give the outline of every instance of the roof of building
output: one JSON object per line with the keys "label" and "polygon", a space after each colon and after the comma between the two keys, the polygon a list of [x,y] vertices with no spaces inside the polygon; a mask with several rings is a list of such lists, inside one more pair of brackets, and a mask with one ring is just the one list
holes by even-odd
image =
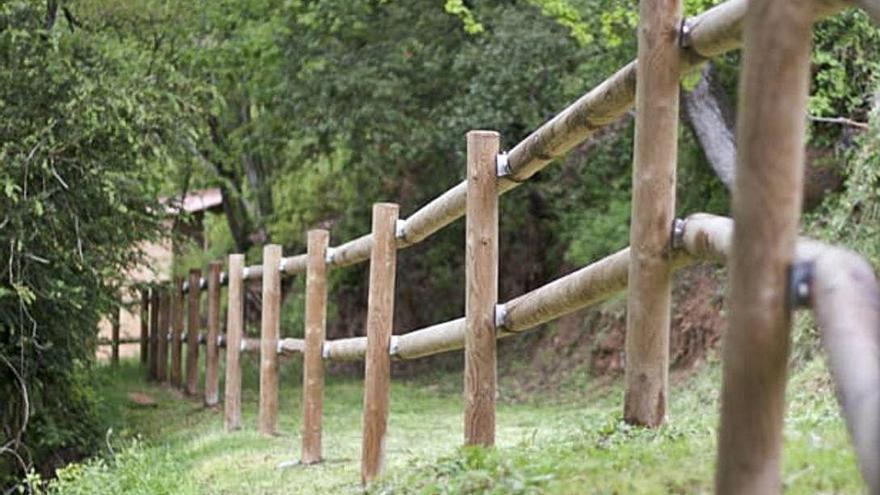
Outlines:
{"label": "roof of building", "polygon": [[[215,210],[221,208],[223,203],[223,198],[220,188],[211,188],[207,189],[189,191],[183,200],[183,210],[188,213],[192,213]],[[169,214],[177,214],[179,201],[179,197],[164,197],[159,200],[167,205],[167,210]]]}

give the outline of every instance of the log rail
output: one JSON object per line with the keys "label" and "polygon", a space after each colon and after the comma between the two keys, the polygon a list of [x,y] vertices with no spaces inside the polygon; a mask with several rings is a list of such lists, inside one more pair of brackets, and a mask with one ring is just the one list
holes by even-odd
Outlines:
{"label": "log rail", "polygon": [[[308,253],[284,257],[279,246],[266,246],[262,264],[244,267],[240,253],[229,256],[233,280],[214,263],[207,281],[195,267],[188,278],[142,293],[141,314],[160,324],[142,325],[141,354],[150,378],[184,386],[189,395],[197,394],[199,374],[195,368],[200,344],[206,347],[205,404],[216,404],[219,356],[226,355],[226,429],[240,428],[240,353],[260,353],[260,431],[271,436],[277,431],[279,357],[304,356],[302,463],[321,462],[324,361],[364,361],[366,367],[362,479],[365,485],[382,473],[391,362],[465,349],[465,444],[493,445],[495,437],[495,340],[516,335],[624,292],[631,278],[626,350],[628,354],[625,419],[651,428],[666,421],[669,306],[669,274],[703,260],[731,264],[731,334],[726,337],[716,488],[717,493],[780,493],[779,459],[791,311],[804,306],[814,309],[862,476],[871,493],[880,494],[880,294],[872,267],[857,253],[795,235],[799,219],[798,154],[803,148],[809,33],[812,23],[850,6],[840,0],[786,0],[784,9],[771,0],[730,0],[680,23],[678,1],[641,0],[640,57],[660,63],[665,72],[639,76],[637,60],[626,65],[503,154],[497,151],[498,133],[477,130],[468,134],[468,177],[404,219],[397,219],[397,204],[375,204],[373,232],[329,248],[329,232],[311,231]],[[497,302],[497,203],[500,195],[514,188],[633,107],[638,91],[652,100],[640,102],[636,128],[631,246],[511,300]],[[700,213],[669,222],[674,208],[675,154],[677,111],[677,79],[709,59],[740,47],[746,37],[738,142],[737,184],[733,192],[733,219]],[[393,330],[395,252],[421,242],[462,216],[466,216],[467,315],[404,333]],[[370,292],[365,336],[325,341],[327,277],[329,270],[370,260]],[[307,275],[305,339],[279,338],[280,277]],[[242,283],[259,279],[263,281],[262,339],[244,336]],[[220,332],[221,286],[228,286],[229,338]],[[200,292],[208,291],[207,332],[200,332]],[[763,347],[746,362],[742,350],[759,344]],[[876,16],[876,2],[861,0],[858,4]],[[737,403],[746,394],[757,394],[750,408]],[[171,342],[171,372],[165,373],[166,348]],[[180,345],[187,344],[185,379],[181,355]],[[761,430],[743,433],[760,416]],[[111,345],[126,341],[114,331]],[[786,95],[782,99],[766,88],[778,88]],[[184,329],[184,306],[188,306],[188,323]]]}

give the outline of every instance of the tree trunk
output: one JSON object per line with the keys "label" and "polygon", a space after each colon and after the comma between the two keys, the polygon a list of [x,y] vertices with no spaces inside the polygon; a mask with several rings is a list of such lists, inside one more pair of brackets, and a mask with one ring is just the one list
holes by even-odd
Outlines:
{"label": "tree trunk", "polygon": [[[735,134],[733,126],[734,113],[725,93],[718,80],[713,63],[709,63],[702,69],[702,79],[692,91],[682,90],[682,108],[684,115],[684,121],[693,133],[705,156],[715,174],[728,190],[732,189],[736,174],[736,157]],[[825,158],[828,153],[820,149],[807,150],[804,171],[804,210],[809,210],[819,205],[827,193],[837,190],[842,184],[841,171]]]}
{"label": "tree trunk", "polygon": [[721,87],[715,77],[713,64],[708,62],[703,69],[701,80],[692,91],[682,91],[682,98],[685,120],[695,137],[712,169],[729,191],[734,183],[736,152],[734,138],[732,112]]}

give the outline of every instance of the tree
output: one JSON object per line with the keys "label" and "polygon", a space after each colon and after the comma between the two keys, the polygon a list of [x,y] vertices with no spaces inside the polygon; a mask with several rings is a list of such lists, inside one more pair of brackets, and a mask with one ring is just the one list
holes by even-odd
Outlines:
{"label": "tree", "polygon": [[102,33],[87,30],[64,3],[17,0],[0,4],[0,246],[0,372],[0,426],[0,486],[33,467],[48,475],[57,464],[92,452],[101,438],[102,423],[97,414],[98,401],[85,380],[93,363],[98,320],[120,305],[127,271],[142,259],[139,243],[156,237],[161,231],[162,208],[156,201],[165,172],[179,154],[178,135],[190,132],[186,124],[191,103],[180,97],[173,72],[149,52],[131,51],[124,46],[107,42]]}

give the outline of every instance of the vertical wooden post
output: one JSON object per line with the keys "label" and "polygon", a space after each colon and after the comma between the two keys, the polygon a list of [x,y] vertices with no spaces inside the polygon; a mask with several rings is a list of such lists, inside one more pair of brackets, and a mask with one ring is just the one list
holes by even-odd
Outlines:
{"label": "vertical wooden post", "polygon": [[157,379],[158,357],[157,359],[158,345],[159,321],[159,288],[153,287],[150,294],[150,315],[149,356],[149,378],[153,380]]}
{"label": "vertical wooden post", "polygon": [[465,411],[464,418],[465,444],[470,445],[494,446],[495,436],[496,348],[495,307],[498,295],[498,196],[496,188],[496,160],[499,150],[499,133],[492,131],[471,131],[467,135],[466,257],[465,362]]}
{"label": "vertical wooden post", "polygon": [[751,0],[744,24],[743,68],[741,73],[737,136],[737,170],[733,201],[734,230],[730,268],[730,325],[723,348],[723,378],[716,486],[716,494],[764,494],[781,492],[780,470],[786,375],[789,348],[790,312],[786,303],[787,271],[793,261],[800,213],[805,141],[805,119],[809,82],[813,4],[808,0],[775,1],[771,0]]}
{"label": "vertical wooden post", "polygon": [[182,281],[179,277],[174,280],[172,291],[172,308],[171,313],[172,317],[171,328],[172,337],[171,350],[171,363],[170,381],[173,386],[180,388],[182,383],[182,341],[184,329],[184,296],[182,290]]}
{"label": "vertical wooden post", "polygon": [[280,329],[280,308],[281,298],[280,275],[280,262],[282,254],[282,249],[280,245],[271,244],[264,247],[263,258],[262,289],[261,342],[260,390],[259,413],[259,431],[265,435],[274,435],[277,430],[278,400],[278,365],[277,346]]}
{"label": "vertical wooden post", "polygon": [[217,340],[220,332],[220,276],[222,263],[216,261],[209,264],[208,281],[208,317],[207,321],[208,327],[206,342],[204,404],[210,407],[216,405],[219,401],[219,349]]}
{"label": "vertical wooden post", "polygon": [[636,122],[633,164],[630,239],[630,262],[628,276],[627,326],[625,341],[625,394],[624,417],[628,423],[649,426],[658,426],[664,421],[667,403],[671,290],[671,233],[674,216],[678,127],[679,61],[678,31],[680,27],[681,0],[640,0],[640,11],[636,97]]}
{"label": "vertical wooden post", "polygon": [[225,391],[225,423],[227,431],[233,431],[241,428],[241,381],[240,348],[244,326],[244,301],[243,278],[244,254],[231,254],[229,258],[227,273],[228,282],[227,297],[227,329]]}
{"label": "vertical wooden post", "polygon": [[141,365],[148,365],[149,327],[149,293],[147,289],[141,289],[141,296],[140,319],[140,359]]}
{"label": "vertical wooden post", "polygon": [[111,321],[111,365],[115,367],[119,365],[120,318],[121,306],[114,309]]}
{"label": "vertical wooden post", "polygon": [[389,203],[378,203],[373,205],[372,229],[373,241],[371,253],[367,321],[367,348],[366,352],[362,460],[361,471],[363,484],[367,485],[383,470],[390,390],[390,344],[393,327],[396,263],[396,224],[398,217],[398,205]]}
{"label": "vertical wooden post", "polygon": [[198,366],[199,344],[198,338],[200,322],[199,306],[200,304],[200,291],[199,287],[200,283],[201,273],[199,269],[191,269],[189,273],[188,306],[187,343],[186,364],[186,393],[194,397],[197,393],[199,377]]}
{"label": "vertical wooden post", "polygon": [[303,418],[301,462],[306,465],[321,461],[322,420],[324,385],[324,366],[322,353],[325,335],[327,292],[326,267],[326,255],[330,234],[325,230],[309,230],[308,235],[305,322],[305,338],[303,384]]}
{"label": "vertical wooden post", "polygon": [[167,368],[168,332],[170,320],[169,307],[169,291],[163,286],[159,291],[159,317],[157,349],[157,380],[163,383],[167,378]]}

